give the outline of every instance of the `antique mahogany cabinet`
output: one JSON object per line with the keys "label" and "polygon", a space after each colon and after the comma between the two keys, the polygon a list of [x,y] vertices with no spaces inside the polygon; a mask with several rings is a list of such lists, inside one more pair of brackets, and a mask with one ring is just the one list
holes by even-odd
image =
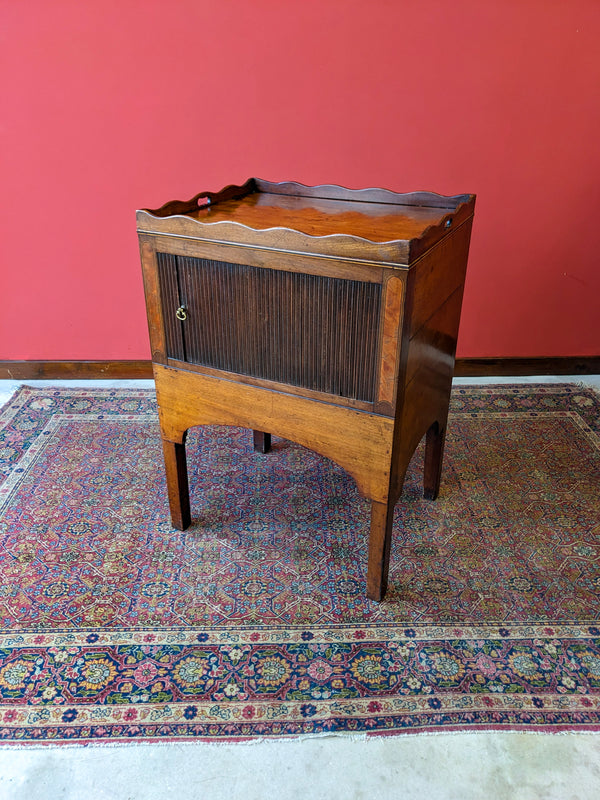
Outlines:
{"label": "antique mahogany cabinet", "polygon": [[268,452],[271,433],[295,441],[337,462],[354,478],[362,495],[372,503],[366,593],[373,600],[382,600],[386,590],[394,506],[400,494],[407,466],[420,440],[425,436],[424,495],[433,500],[438,494],[455,353],[475,199],[473,195],[447,197],[425,192],[399,194],[380,189],[351,190],[331,185],[313,187],[251,179],[241,186],[230,186],[217,193],[203,192],[186,202],[172,201],[155,210],[138,210],[137,221],[172,524],[184,530],[191,522],[185,448],[188,428],[211,423],[253,429],[255,450]]}

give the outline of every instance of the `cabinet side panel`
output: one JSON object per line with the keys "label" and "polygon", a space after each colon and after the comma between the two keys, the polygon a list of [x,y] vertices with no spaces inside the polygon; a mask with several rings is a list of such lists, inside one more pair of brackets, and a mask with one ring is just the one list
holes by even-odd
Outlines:
{"label": "cabinet side panel", "polygon": [[471,217],[470,219],[430,250],[411,270],[415,272],[413,277],[414,283],[410,334],[411,338],[448,298],[454,291],[464,284],[470,240],[472,221]]}
{"label": "cabinet side panel", "polygon": [[451,381],[453,376],[454,364],[464,285],[460,285],[450,296],[421,327],[417,333],[412,337],[409,344],[406,371],[406,384],[410,383],[420,369],[427,368],[443,374]]}
{"label": "cabinet side panel", "polygon": [[435,247],[411,269],[408,292],[412,313],[409,317],[410,337],[403,350],[404,359],[401,402],[397,419],[395,460],[396,465],[393,490],[396,497],[401,489],[404,472],[417,445],[432,425],[437,422],[439,429],[445,429],[452,382],[472,219],[468,221]]}

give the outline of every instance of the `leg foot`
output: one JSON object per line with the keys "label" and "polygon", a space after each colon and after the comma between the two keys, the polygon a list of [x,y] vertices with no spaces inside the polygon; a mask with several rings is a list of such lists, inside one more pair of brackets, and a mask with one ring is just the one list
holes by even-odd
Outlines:
{"label": "leg foot", "polygon": [[265,454],[269,452],[271,448],[271,434],[265,432],[254,430],[253,435],[254,450],[260,453]]}
{"label": "leg foot", "polygon": [[191,523],[189,492],[186,460],[185,445],[176,443],[163,439],[163,447],[169,502],[172,522],[173,526],[184,531]]}
{"label": "leg foot", "polygon": [[424,479],[424,498],[431,500],[435,500],[438,496],[440,484],[446,429],[445,424],[442,428],[436,421],[428,430],[426,436]]}
{"label": "leg foot", "polygon": [[386,592],[388,576],[392,528],[394,509],[394,502],[382,503],[372,501],[371,508],[371,523],[369,541],[369,553],[367,583],[367,597],[378,602],[382,600]]}

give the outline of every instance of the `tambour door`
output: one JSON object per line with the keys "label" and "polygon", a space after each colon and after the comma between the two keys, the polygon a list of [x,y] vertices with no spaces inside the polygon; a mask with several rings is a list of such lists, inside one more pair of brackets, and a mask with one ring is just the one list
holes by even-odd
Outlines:
{"label": "tambour door", "polygon": [[368,402],[375,401],[381,294],[381,285],[377,283],[260,267],[158,252],[157,257],[168,357],[193,364]]}

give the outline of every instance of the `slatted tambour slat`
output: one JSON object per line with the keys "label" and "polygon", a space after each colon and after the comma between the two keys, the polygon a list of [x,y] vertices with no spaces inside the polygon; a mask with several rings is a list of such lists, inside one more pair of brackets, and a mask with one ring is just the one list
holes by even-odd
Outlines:
{"label": "slatted tambour slat", "polygon": [[[221,370],[260,378],[369,402],[374,401],[378,326],[381,288],[379,284],[187,257],[158,253],[158,260],[169,357]],[[187,320],[181,323],[175,316],[175,311],[181,304],[187,308]]]}
{"label": "slatted tambour slat", "polygon": [[185,361],[185,353],[181,322],[176,318],[175,313],[180,304],[177,265],[177,258],[173,255],[168,253],[156,252],[162,305],[165,311],[164,320],[168,354],[172,358]]}

